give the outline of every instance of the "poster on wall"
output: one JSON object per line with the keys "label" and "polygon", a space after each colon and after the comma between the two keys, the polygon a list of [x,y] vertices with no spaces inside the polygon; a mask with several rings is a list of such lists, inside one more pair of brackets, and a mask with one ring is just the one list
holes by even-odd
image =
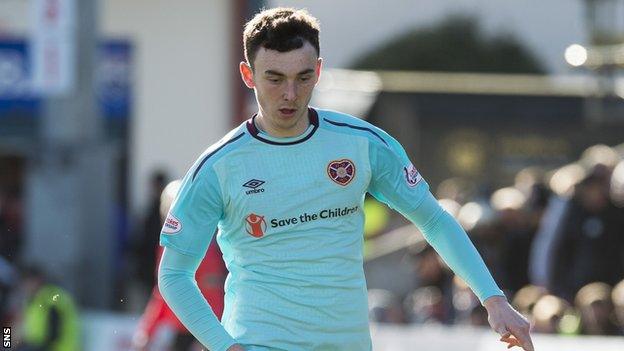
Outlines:
{"label": "poster on wall", "polygon": [[47,96],[59,96],[68,94],[75,88],[76,52],[75,0],[32,0],[31,5],[32,30],[29,43],[31,53],[30,57],[32,69],[32,88],[39,94]]}
{"label": "poster on wall", "polygon": [[[7,117],[20,118],[34,118],[38,117],[40,102],[45,98],[34,86],[34,71],[31,58],[32,53],[31,47],[25,39],[1,39],[0,44],[0,120]],[[132,90],[132,44],[126,40],[106,40],[98,45],[98,62],[96,68],[96,85],[95,92],[100,112],[105,118],[118,120],[129,118],[131,112]]]}

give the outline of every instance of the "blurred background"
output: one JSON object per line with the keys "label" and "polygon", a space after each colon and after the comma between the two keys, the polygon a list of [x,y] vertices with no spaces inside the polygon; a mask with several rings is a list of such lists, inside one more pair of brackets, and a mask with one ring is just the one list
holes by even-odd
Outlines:
{"label": "blurred background", "polygon": [[[261,8],[279,6],[305,7],[321,21],[321,52],[325,69],[311,104],[350,113],[380,126],[399,139],[441,203],[465,228],[511,302],[533,321],[537,350],[624,350],[624,81],[624,0],[533,0],[341,1],[183,0],[174,2],[149,0],[0,0],[0,322],[11,329],[13,348],[64,335],[66,342],[53,350],[169,350],[176,331],[170,324],[147,329],[146,305],[159,297],[154,290],[162,190],[170,181],[181,178],[202,151],[255,112],[255,100],[239,79],[238,64],[242,59],[242,25]],[[371,198],[366,201],[365,263],[375,350],[504,350],[504,346],[487,327],[487,316],[465,284],[451,273],[414,227]],[[139,346],[140,332],[149,329],[150,344]]]}

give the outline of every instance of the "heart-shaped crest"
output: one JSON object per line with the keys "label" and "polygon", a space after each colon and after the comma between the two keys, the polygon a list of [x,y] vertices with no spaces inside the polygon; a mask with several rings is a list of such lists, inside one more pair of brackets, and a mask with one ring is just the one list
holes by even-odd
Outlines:
{"label": "heart-shaped crest", "polygon": [[327,167],[327,173],[330,179],[336,183],[342,186],[346,186],[355,178],[356,170],[354,163],[348,159],[342,159],[340,160],[335,160],[330,162]]}

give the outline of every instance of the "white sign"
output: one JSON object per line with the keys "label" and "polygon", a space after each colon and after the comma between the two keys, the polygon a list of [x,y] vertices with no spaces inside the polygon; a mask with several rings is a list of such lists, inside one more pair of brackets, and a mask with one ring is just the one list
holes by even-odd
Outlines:
{"label": "white sign", "polygon": [[[472,328],[464,326],[449,327],[436,325],[397,325],[371,324],[371,332],[374,351],[409,351],[416,350],[439,351],[499,351],[506,350],[506,344],[499,341],[499,336],[488,328]],[[567,336],[532,333],[532,340],[536,350],[545,351],[619,351],[624,350],[624,337],[602,336]]]}
{"label": "white sign", "polygon": [[74,88],[75,72],[75,0],[32,0],[32,7],[31,11],[33,23],[30,42],[33,90],[44,95],[63,95],[69,93]]}

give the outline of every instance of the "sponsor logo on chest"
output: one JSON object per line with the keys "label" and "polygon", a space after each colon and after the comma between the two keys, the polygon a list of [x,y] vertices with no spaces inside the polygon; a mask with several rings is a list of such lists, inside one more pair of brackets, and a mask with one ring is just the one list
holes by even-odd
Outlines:
{"label": "sponsor logo on chest", "polygon": [[[268,220],[271,228],[279,228],[314,222],[322,220],[333,219],[337,219],[357,213],[360,211],[359,205],[349,207],[327,208],[314,212],[304,212],[292,217],[276,218],[272,218]],[[245,228],[248,234],[254,237],[259,238],[263,237],[266,232],[268,224],[265,216],[254,213],[251,213],[244,218]]]}
{"label": "sponsor logo on chest", "polygon": [[245,219],[245,225],[247,233],[254,237],[259,238],[263,236],[266,230],[267,224],[263,216],[254,213],[250,213]]}
{"label": "sponsor logo on chest", "polygon": [[250,189],[245,192],[246,195],[261,193],[265,191],[265,189],[260,187],[266,182],[261,180],[256,179],[252,179],[241,185],[244,187]]}

